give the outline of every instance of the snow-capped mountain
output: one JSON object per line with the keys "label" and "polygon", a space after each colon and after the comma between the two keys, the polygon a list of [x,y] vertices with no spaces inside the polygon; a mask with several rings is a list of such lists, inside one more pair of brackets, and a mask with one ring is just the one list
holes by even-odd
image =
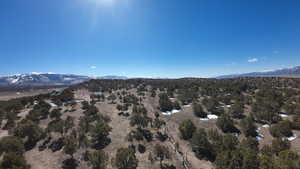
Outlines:
{"label": "snow-capped mountain", "polygon": [[127,79],[127,77],[123,76],[112,76],[114,75],[108,76],[102,76],[102,77],[78,75],[68,74],[59,74],[50,72],[48,73],[41,73],[33,72],[29,74],[19,74],[7,76],[0,76],[0,86],[47,86],[66,85],[70,85],[79,83],[93,79]]}
{"label": "snow-capped mountain", "polygon": [[216,78],[228,78],[245,77],[267,77],[265,76],[274,77],[300,77],[300,66],[295,66],[297,67],[287,68],[280,69],[274,70],[270,70],[266,71],[254,72],[241,74],[237,74],[227,75],[219,76]]}
{"label": "snow-capped mountain", "polygon": [[40,73],[32,72],[34,73],[26,74],[20,74],[8,76],[1,76],[0,79],[0,85],[3,86],[9,86],[7,85],[14,86],[40,86],[65,85],[69,85],[83,82],[92,79],[91,77],[87,76],[76,75],[66,74],[46,73]]}

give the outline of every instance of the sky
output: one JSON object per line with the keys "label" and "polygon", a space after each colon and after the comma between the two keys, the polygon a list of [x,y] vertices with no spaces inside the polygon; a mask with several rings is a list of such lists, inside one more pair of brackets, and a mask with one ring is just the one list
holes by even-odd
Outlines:
{"label": "sky", "polygon": [[0,0],[0,75],[7,75],[34,72],[50,72],[99,76],[108,75],[119,75],[131,77],[167,77],[171,78],[184,77],[210,77],[227,74],[269,70],[300,65],[300,0],[294,0],[147,0]]}

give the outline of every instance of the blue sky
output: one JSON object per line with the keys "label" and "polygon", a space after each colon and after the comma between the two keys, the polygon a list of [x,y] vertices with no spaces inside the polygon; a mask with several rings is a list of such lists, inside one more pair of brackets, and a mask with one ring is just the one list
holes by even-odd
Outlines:
{"label": "blue sky", "polygon": [[1,0],[0,5],[0,75],[34,72],[49,72],[94,75],[125,75],[131,77],[208,77],[217,75],[266,70],[300,65],[300,0],[294,0],[146,0],[25,0]]}

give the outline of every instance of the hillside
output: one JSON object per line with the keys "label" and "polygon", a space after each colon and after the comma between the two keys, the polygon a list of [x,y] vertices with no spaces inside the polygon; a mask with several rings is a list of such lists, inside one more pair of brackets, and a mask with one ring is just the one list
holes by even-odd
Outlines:
{"label": "hillside", "polygon": [[0,76],[0,87],[11,87],[34,86],[63,86],[76,84],[93,79],[127,79],[127,77],[123,76],[110,76],[94,77],[79,75],[66,74],[48,73],[38,73],[32,72],[34,73],[26,74],[22,74],[7,76]]}
{"label": "hillside", "polygon": [[288,68],[273,70],[269,71],[255,72],[240,74],[224,75],[216,77],[217,78],[229,78],[246,77],[300,77],[300,66],[297,66],[292,68]]}
{"label": "hillside", "polygon": [[61,168],[76,169],[170,169],[233,169],[237,168],[250,169],[265,169],[268,164],[277,169],[300,168],[300,158],[300,97],[300,78],[245,77],[233,79],[198,79],[194,78],[178,79],[135,79],[119,80],[103,79],[91,80],[62,89],[57,89],[49,93],[15,99],[7,101],[0,101],[0,155],[0,168],[38,169],[42,168],[53,169]]}

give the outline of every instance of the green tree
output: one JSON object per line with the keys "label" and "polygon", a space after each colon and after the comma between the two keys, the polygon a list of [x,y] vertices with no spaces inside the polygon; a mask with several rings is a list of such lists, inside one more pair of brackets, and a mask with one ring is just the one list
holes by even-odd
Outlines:
{"label": "green tree", "polygon": [[89,153],[88,158],[88,159],[91,164],[93,168],[94,169],[106,169],[108,164],[109,157],[107,153],[106,153],[102,150],[98,150],[100,151],[96,151],[92,153]]}
{"label": "green tree", "polygon": [[217,127],[223,131],[225,133],[230,133],[237,132],[237,130],[235,126],[234,127],[234,122],[230,117],[229,115],[224,113],[224,114],[221,115],[219,119],[218,117],[217,124],[216,122]]}
{"label": "green tree", "polygon": [[213,150],[213,148],[210,142],[208,141],[207,136],[207,135],[204,129],[198,129],[193,135],[192,139],[191,140],[192,149],[195,153],[195,154],[199,159],[203,159],[214,160],[215,156]]}
{"label": "green tree", "polygon": [[0,156],[4,151],[5,153],[12,152],[19,154],[23,154],[24,150],[25,150],[24,147],[22,140],[20,138],[13,136],[5,136],[7,137],[3,137],[0,141]]}
{"label": "green tree", "polygon": [[286,150],[281,152],[280,152],[278,156],[278,160],[275,162],[278,169],[299,169],[300,167],[300,158],[299,154],[290,150]]}
{"label": "green tree", "polygon": [[270,127],[270,134],[274,137],[289,137],[293,135],[292,130],[292,123],[290,121],[286,120],[284,121],[280,121],[279,123],[275,124]]}
{"label": "green tree", "polygon": [[276,167],[274,158],[271,156],[265,155],[261,155],[259,158],[259,168],[262,169],[277,169]]}
{"label": "green tree", "polygon": [[173,110],[173,104],[166,93],[161,93],[159,96],[159,101],[160,109],[162,112],[171,111]]}
{"label": "green tree", "polygon": [[4,154],[3,158],[0,164],[0,168],[3,169],[30,169],[30,167],[26,162],[26,161],[22,155],[21,155],[13,152],[9,152],[9,153]]}
{"label": "green tree", "polygon": [[61,116],[62,115],[60,109],[53,109],[50,113],[50,117],[52,118],[59,119]]}
{"label": "green tree", "polygon": [[77,138],[73,135],[69,135],[71,136],[66,136],[64,139],[64,149],[63,149],[65,153],[69,155],[73,158],[73,154],[76,152],[78,144],[77,143]]}
{"label": "green tree", "polygon": [[197,103],[193,103],[193,108],[194,114],[198,117],[203,118],[207,117],[207,114],[203,109],[201,105],[202,104]]}
{"label": "green tree", "polygon": [[154,153],[157,158],[159,158],[160,162],[160,166],[162,166],[162,163],[164,159],[169,159],[171,158],[170,153],[168,148],[162,145],[158,144],[156,144],[154,148]]}
{"label": "green tree", "polygon": [[229,113],[231,116],[231,117],[240,119],[241,118],[243,117],[244,111],[244,107],[243,103],[239,102],[236,103],[230,108]]}
{"label": "green tree", "polygon": [[242,140],[241,144],[241,148],[245,149],[246,150],[252,150],[258,153],[259,151],[259,147],[258,149],[259,144],[258,140],[256,138],[248,137],[250,138],[246,138]]}
{"label": "green tree", "polygon": [[92,129],[92,134],[93,142],[95,142],[97,144],[102,145],[106,143],[107,139],[107,138],[109,134],[112,129],[106,122],[102,121],[98,121],[95,126],[93,130]]}
{"label": "green tree", "polygon": [[38,141],[44,137],[44,133],[42,129],[35,123],[29,120],[23,119],[25,120],[20,121],[17,126],[14,130],[14,135],[22,138],[26,138],[25,146],[26,150],[32,149],[35,146]]}
{"label": "green tree", "polygon": [[278,154],[282,151],[287,150],[290,148],[290,142],[288,140],[284,140],[280,138],[275,138],[272,142],[272,149],[273,153]]}
{"label": "green tree", "polygon": [[179,128],[180,133],[182,138],[185,140],[191,139],[193,135],[194,131],[195,133],[196,128],[192,121],[190,120],[186,120],[182,122],[181,121]]}
{"label": "green tree", "polygon": [[257,130],[257,128],[252,118],[251,117],[247,117],[243,119],[242,119],[240,123],[241,130],[247,138],[248,137],[254,137],[258,135],[256,134],[258,134],[256,130]]}
{"label": "green tree", "polygon": [[119,169],[136,169],[138,165],[138,159],[136,158],[134,150],[130,148],[121,148],[117,150],[117,152],[115,160],[115,166]]}

